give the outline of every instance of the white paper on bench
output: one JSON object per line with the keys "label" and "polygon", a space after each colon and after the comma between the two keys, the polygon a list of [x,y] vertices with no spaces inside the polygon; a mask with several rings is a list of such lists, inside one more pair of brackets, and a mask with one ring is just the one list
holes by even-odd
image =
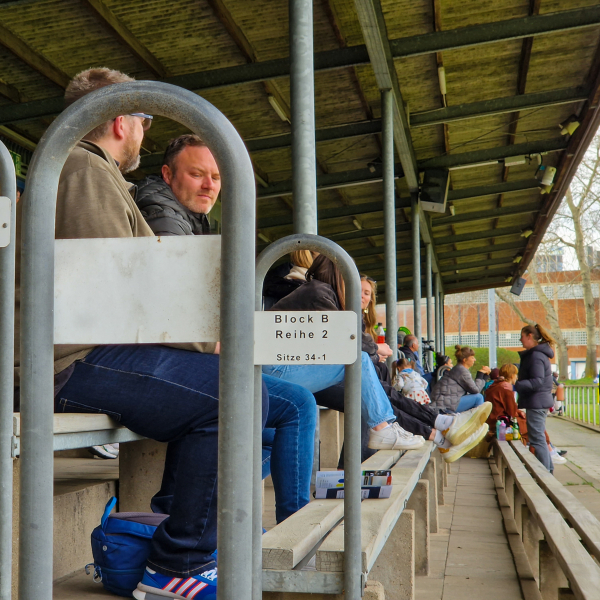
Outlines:
{"label": "white paper on bench", "polygon": [[210,342],[219,341],[220,305],[221,236],[169,236],[109,239],[88,239],[56,240],[55,259],[55,294],[54,335],[56,344],[96,344]]}

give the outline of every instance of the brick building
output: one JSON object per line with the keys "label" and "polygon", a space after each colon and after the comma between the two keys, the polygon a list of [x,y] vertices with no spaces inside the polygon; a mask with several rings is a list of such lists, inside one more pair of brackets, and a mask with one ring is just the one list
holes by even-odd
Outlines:
{"label": "brick building", "polygon": [[[586,348],[585,313],[581,280],[579,271],[556,271],[547,273],[538,273],[538,277],[546,294],[552,303],[559,317],[559,322],[567,343],[572,378],[579,378],[584,371]],[[452,346],[458,343],[475,347],[485,347],[489,345],[488,322],[488,291],[480,291],[468,293],[449,295],[445,297],[445,346]],[[496,296],[497,346],[517,350],[522,350],[519,339],[523,323],[509,305]],[[514,296],[518,307],[526,317],[547,326],[544,308],[539,300],[532,284],[528,283],[519,297]],[[412,301],[398,303],[398,313],[399,323],[413,330],[413,308]],[[593,270],[592,275],[592,285],[596,315],[596,344],[600,343],[598,337],[600,282],[600,270]],[[425,307],[423,301],[422,311],[423,336],[431,338],[426,332]],[[380,321],[385,322],[385,306],[378,306]]]}

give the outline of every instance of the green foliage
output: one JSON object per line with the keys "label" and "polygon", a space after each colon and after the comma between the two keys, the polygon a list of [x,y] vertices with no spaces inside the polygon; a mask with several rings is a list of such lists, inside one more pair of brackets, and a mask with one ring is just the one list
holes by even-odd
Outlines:
{"label": "green foliage", "polygon": [[[489,348],[485,347],[486,348],[472,348],[475,353],[476,361],[470,371],[474,377],[478,370],[483,366],[489,366]],[[497,348],[497,359],[498,367],[508,363],[519,364],[520,362],[520,358],[517,352],[503,348]],[[454,347],[446,347],[445,353],[452,358],[454,364],[456,364],[456,360],[454,355],[455,351]]]}

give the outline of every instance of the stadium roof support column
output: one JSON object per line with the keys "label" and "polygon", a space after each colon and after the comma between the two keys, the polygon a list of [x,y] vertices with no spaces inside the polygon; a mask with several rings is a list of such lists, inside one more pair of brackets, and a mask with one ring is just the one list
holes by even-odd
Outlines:
{"label": "stadium roof support column", "polygon": [[440,280],[440,276],[439,273],[434,276],[434,297],[435,305],[434,303],[435,339],[435,351],[443,353],[443,348],[441,342],[441,320],[440,316],[441,312],[441,303]]}
{"label": "stadium roof support column", "polygon": [[[395,69],[393,57],[380,0],[355,0],[355,6],[372,67],[380,90],[391,89],[395,100],[394,105],[394,143],[398,153],[407,185],[412,196],[418,193],[419,183],[417,161],[413,146],[407,115]],[[417,202],[416,207],[424,241],[428,243],[433,241],[429,220]],[[434,249],[433,258],[433,271],[439,272],[437,258]]]}
{"label": "stadium roof support column", "polygon": [[488,312],[489,334],[489,367],[493,369],[497,367],[497,350],[496,327],[496,316],[495,293],[495,289],[488,289]]}
{"label": "stadium roof support column", "polygon": [[382,109],[382,145],[384,229],[385,261],[385,276],[386,284],[385,289],[386,311],[386,340],[391,349],[393,354],[388,360],[388,366],[391,367],[391,362],[397,359],[397,334],[398,328],[397,305],[397,266],[395,192],[394,171],[394,101],[392,89],[387,89],[381,91]]}
{"label": "stadium roof support column", "polygon": [[[419,345],[418,353],[420,358],[422,357],[421,336],[421,267],[420,244],[420,227],[419,210],[417,194],[413,194],[411,201],[412,246],[413,274],[413,306],[414,320],[413,333],[417,338]],[[385,283],[387,288],[388,282]]]}
{"label": "stadium roof support column", "polygon": [[313,9],[312,0],[289,0],[290,61],[290,87],[291,109],[293,193],[294,215],[294,233],[317,234],[316,150],[315,131],[313,23]]}
{"label": "stadium roof support column", "polygon": [[[427,340],[433,341],[433,316],[432,312],[433,306],[432,289],[433,285],[432,280],[432,253],[433,253],[431,244],[426,244],[426,272],[425,276],[426,286],[426,316]],[[434,366],[432,353],[430,351],[429,356],[429,362],[430,368]]]}

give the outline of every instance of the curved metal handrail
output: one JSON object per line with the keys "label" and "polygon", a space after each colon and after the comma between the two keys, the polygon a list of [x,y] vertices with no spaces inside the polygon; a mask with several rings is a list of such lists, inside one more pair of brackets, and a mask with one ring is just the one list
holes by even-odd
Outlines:
{"label": "curved metal handrail", "polygon": [[[361,335],[357,335],[357,360],[351,365],[345,367],[344,416],[344,438],[345,442],[344,459],[345,466],[344,521],[344,587],[346,600],[359,600],[362,596],[361,517],[361,354],[362,343]],[[361,284],[359,272],[352,257],[340,246],[328,239],[317,235],[305,234],[295,234],[275,241],[264,250],[257,259],[255,281],[255,309],[260,311],[262,304],[262,291],[264,279],[270,266],[282,256],[296,250],[314,250],[328,257],[339,267],[345,283],[346,309],[356,313],[358,333],[362,330],[361,302]],[[256,384],[255,391],[255,429],[257,420],[260,425],[261,389]],[[260,474],[254,480],[255,510],[260,506],[261,499]],[[260,517],[256,513],[254,530],[255,556],[261,550],[256,523]],[[254,448],[255,471],[260,464],[261,456],[260,447]],[[260,381],[260,367],[255,367],[256,380]],[[255,432],[255,447],[257,437]]]}
{"label": "curved metal handrail", "polygon": [[250,600],[252,584],[251,557],[251,507],[252,461],[246,450],[252,443],[252,428],[247,426],[252,412],[252,388],[248,384],[253,375],[253,318],[255,186],[251,161],[240,135],[219,110],[192,92],[166,83],[144,81],[109,86],[85,96],[62,113],[47,130],[36,149],[29,170],[23,210],[23,225],[21,331],[22,466],[19,599],[51,600],[52,596],[52,527],[53,455],[52,451],[54,232],[56,201],[60,173],[67,157],[78,141],[93,128],[119,115],[143,112],[169,117],[202,136],[214,155],[222,177],[222,206],[221,343],[219,442],[219,481],[221,488],[218,510],[219,577],[218,600]]}

